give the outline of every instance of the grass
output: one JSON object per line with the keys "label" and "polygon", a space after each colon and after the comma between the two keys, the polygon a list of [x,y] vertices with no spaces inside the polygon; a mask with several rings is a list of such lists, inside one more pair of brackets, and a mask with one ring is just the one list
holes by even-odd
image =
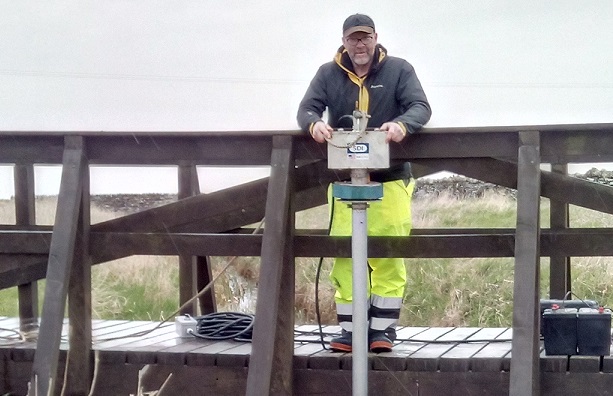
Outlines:
{"label": "grass", "polygon": [[[484,258],[480,259],[406,259],[408,279],[400,323],[413,326],[464,326],[504,327],[512,325],[513,293],[513,258]],[[94,266],[92,270],[92,302],[94,317],[105,319],[153,320],[167,319],[178,308],[178,258],[164,256],[136,256]],[[446,194],[413,201],[413,222],[415,228],[460,227],[465,228],[515,227],[516,203],[513,197],[489,191],[481,198],[458,199]],[[234,261],[214,287],[219,310],[254,313],[259,265],[259,257],[241,257]],[[609,257],[572,258],[573,293],[581,298],[595,300],[608,307],[613,306],[613,298],[609,292],[613,284],[613,258]],[[310,258],[298,258],[296,269],[296,323],[315,323],[315,277],[319,260]],[[324,259],[319,294],[322,323],[336,323],[333,289],[328,279],[332,259]],[[613,216],[573,206],[570,210],[572,227],[613,227]],[[326,228],[328,215],[326,205],[297,213],[296,225],[300,228]],[[37,224],[52,224],[55,211],[55,197],[40,197],[37,201]],[[18,316],[16,287],[0,291],[0,315]],[[9,224],[14,222],[13,201],[0,201],[0,223]],[[549,262],[546,257],[541,262],[541,297],[548,297]],[[116,213],[92,207],[92,223],[115,217]],[[212,257],[213,272],[216,276],[231,257]],[[548,201],[543,198],[541,225],[548,227]],[[41,299],[44,294],[44,280],[39,285]]]}

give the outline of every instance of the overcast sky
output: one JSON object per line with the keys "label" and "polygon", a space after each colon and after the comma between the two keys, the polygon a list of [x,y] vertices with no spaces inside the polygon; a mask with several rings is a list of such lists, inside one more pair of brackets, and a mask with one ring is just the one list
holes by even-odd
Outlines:
{"label": "overcast sky", "polygon": [[[612,122],[613,96],[613,3],[609,0],[579,2],[575,0],[525,1],[484,0],[398,1],[242,1],[184,0],[179,2],[161,1],[28,1],[0,0],[0,131],[21,130],[44,130],[147,131],[296,129],[295,113],[298,104],[318,66],[331,59],[341,42],[342,21],[354,12],[368,13],[375,21],[380,43],[388,49],[389,54],[406,58],[415,68],[434,110],[430,126],[511,125]],[[116,178],[102,182],[106,171],[101,169],[92,180],[94,193],[134,187],[134,179],[124,184]],[[44,195],[57,188],[58,168],[40,168],[36,191]],[[0,165],[0,198],[12,193],[12,168]],[[168,180],[141,188],[175,190],[174,169],[167,169]],[[147,176],[138,179],[146,184]]]}

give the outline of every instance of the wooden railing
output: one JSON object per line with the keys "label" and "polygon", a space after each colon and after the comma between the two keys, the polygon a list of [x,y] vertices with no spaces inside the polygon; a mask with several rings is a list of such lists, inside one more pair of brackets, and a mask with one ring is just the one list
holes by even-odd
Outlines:
{"label": "wooden railing", "polygon": [[[47,279],[32,380],[38,394],[46,394],[56,375],[62,322],[66,301],[69,296],[70,349],[68,359],[74,363],[64,384],[72,394],[87,394],[91,376],[91,265],[131,255],[180,255],[180,302],[185,302],[212,279],[207,256],[262,256],[252,351],[246,394],[292,393],[294,257],[351,257],[350,237],[328,237],[324,230],[296,230],[293,213],[324,204],[327,185],[348,175],[327,170],[326,148],[299,131],[186,132],[0,132],[0,163],[15,164],[15,199],[16,225],[0,225],[0,288],[18,286],[20,318],[25,329],[37,323],[36,280]],[[370,257],[515,257],[513,332],[510,391],[512,395],[539,395],[539,257],[551,257],[550,289],[552,298],[561,298],[571,289],[570,256],[613,256],[612,228],[569,229],[568,204],[613,214],[613,188],[566,176],[566,163],[613,162],[613,124],[503,127],[455,128],[428,128],[390,147],[392,162],[412,161],[415,177],[445,170],[517,190],[517,227],[513,229],[415,229],[411,237],[372,237],[368,240]],[[94,225],[89,219],[89,165],[178,165],[179,201]],[[208,194],[199,194],[196,165],[243,166],[271,165],[271,177]],[[63,164],[55,224],[51,227],[34,224],[34,164]],[[551,227],[541,229],[538,216],[540,196],[551,199]],[[204,313],[216,309],[212,291],[200,299],[200,311]],[[243,228],[266,217],[266,225],[262,234],[254,234]],[[540,171],[540,163],[552,163],[552,172]],[[189,305],[184,311],[194,313],[198,307]]]}

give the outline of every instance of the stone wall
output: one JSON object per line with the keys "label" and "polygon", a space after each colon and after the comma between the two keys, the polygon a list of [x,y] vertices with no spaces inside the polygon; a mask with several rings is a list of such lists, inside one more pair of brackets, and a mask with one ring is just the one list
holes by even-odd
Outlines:
{"label": "stone wall", "polygon": [[[445,193],[460,198],[481,198],[486,191],[492,191],[516,197],[516,190],[477,180],[460,176],[453,176],[447,178],[434,180],[428,179],[418,179],[416,183],[415,199],[437,196]],[[606,185],[613,186],[613,171],[609,171],[602,169],[593,168],[584,174],[573,174],[572,176],[578,178]]]}
{"label": "stone wall", "polygon": [[414,195],[414,199],[422,199],[435,197],[444,194],[460,198],[481,198],[486,191],[493,191],[502,194],[515,196],[515,190],[482,181],[461,176],[453,176],[448,178],[438,179],[417,179]]}
{"label": "stone wall", "polygon": [[613,171],[609,171],[601,169],[592,168],[587,172],[583,175],[579,174],[575,174],[574,176],[580,178],[588,180],[594,182],[606,185],[613,186]]}
{"label": "stone wall", "polygon": [[[485,192],[492,191],[505,195],[516,197],[516,190],[461,176],[453,176],[448,178],[438,179],[417,179],[414,198],[418,199],[431,198],[442,194],[446,194],[460,198],[481,198]],[[130,213],[176,201],[177,196],[173,194],[112,194],[110,195],[98,195],[92,196],[92,202],[97,206],[106,210],[126,212]],[[613,186],[613,171],[593,168],[584,174],[574,174],[575,177],[606,185]]]}

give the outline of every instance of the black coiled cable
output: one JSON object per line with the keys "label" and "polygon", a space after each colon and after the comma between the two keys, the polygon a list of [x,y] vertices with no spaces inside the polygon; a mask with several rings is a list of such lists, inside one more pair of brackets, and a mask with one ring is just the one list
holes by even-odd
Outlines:
{"label": "black coiled cable", "polygon": [[210,340],[223,340],[232,339],[236,341],[251,341],[254,318],[254,315],[234,312],[219,312],[196,317],[193,318],[197,321],[196,330],[192,335],[199,338]]}

